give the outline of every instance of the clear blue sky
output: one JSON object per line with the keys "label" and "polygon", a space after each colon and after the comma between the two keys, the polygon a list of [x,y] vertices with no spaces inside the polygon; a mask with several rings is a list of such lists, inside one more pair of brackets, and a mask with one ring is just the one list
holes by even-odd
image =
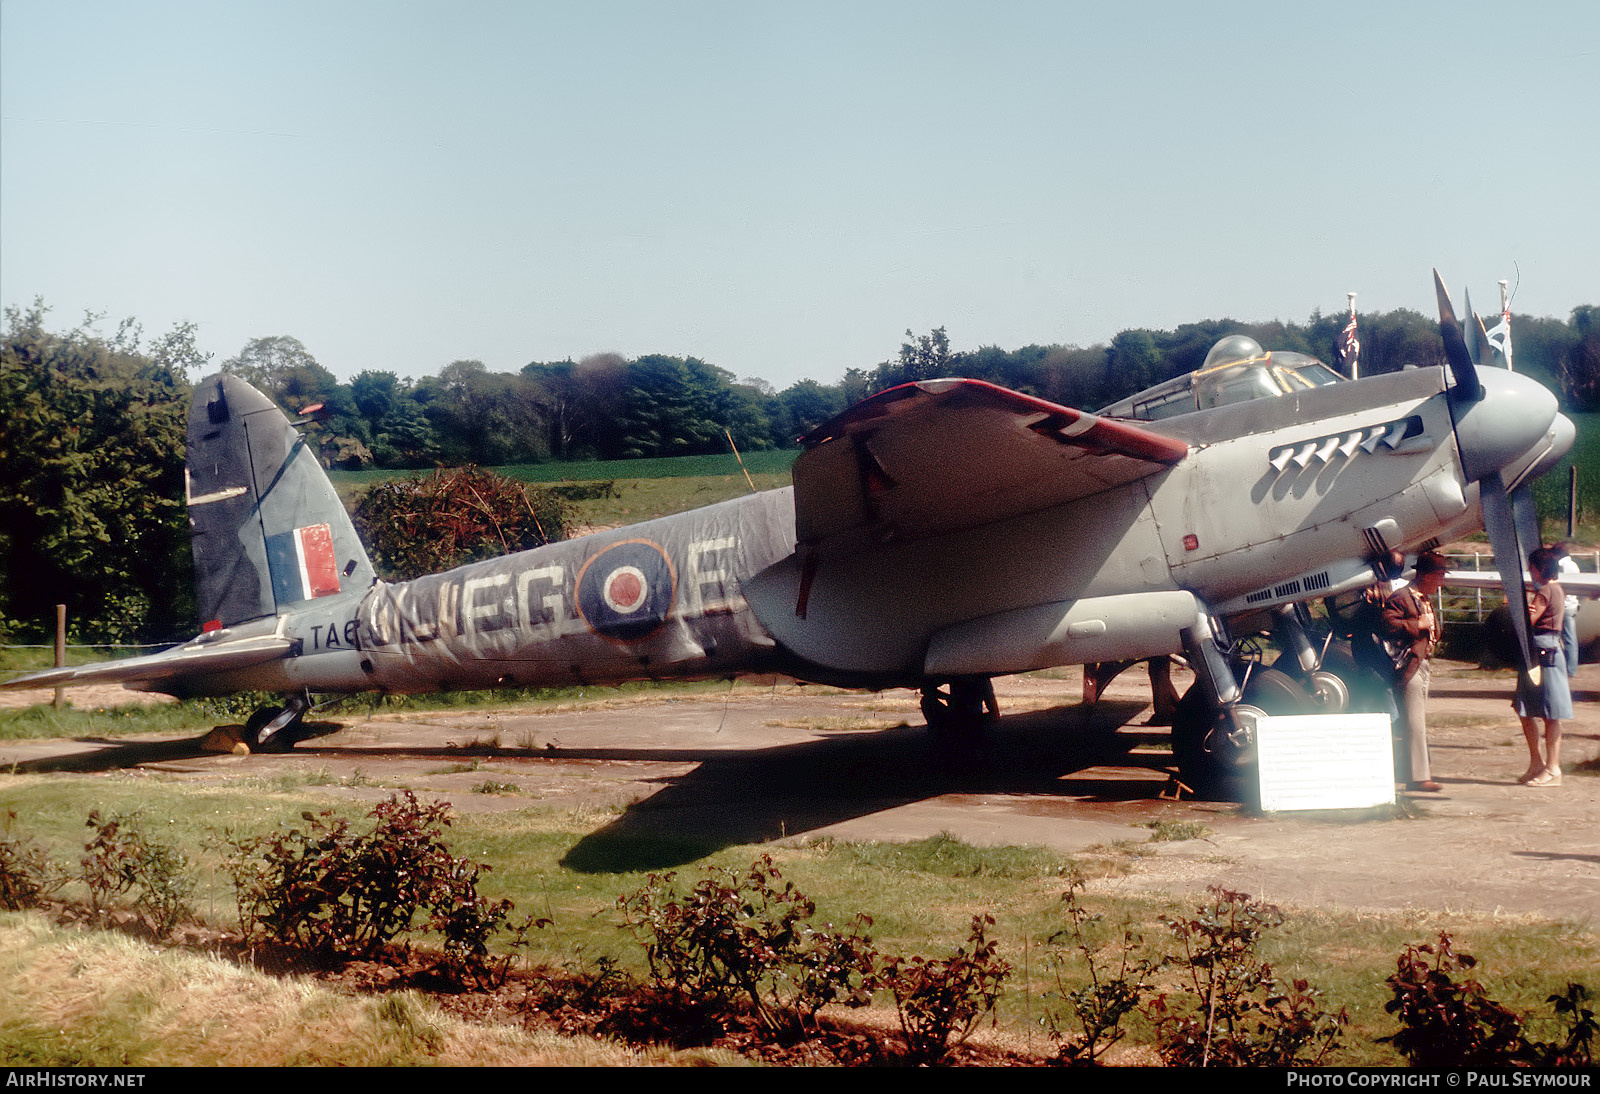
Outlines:
{"label": "clear blue sky", "polygon": [[1431,3],[643,3],[0,0],[0,296],[8,307],[43,297],[63,330],[89,309],[138,318],[151,334],[190,320],[218,362],[257,336],[292,334],[342,379],[369,368],[423,376],[458,358],[479,358],[495,371],[602,351],[691,355],[781,388],[805,376],[827,381],[895,355],[904,330],[946,326],[954,348],[1098,342],[1131,325],[1164,328],[1204,318],[1304,320],[1314,308],[1341,312],[1352,289],[1362,310],[1432,309],[1430,266],[1484,311],[1498,310],[1496,278],[1521,276],[1514,310],[1565,318],[1575,304],[1600,302],[1600,3]]}

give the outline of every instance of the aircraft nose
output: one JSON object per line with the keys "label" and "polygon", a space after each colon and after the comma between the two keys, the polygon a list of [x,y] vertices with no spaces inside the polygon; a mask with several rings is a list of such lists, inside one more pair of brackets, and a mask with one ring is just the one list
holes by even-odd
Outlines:
{"label": "aircraft nose", "polygon": [[1559,416],[1565,423],[1565,444],[1557,458],[1571,447],[1575,433],[1571,422],[1558,414],[1558,405],[1554,395],[1543,386],[1527,376],[1498,369],[1478,369],[1483,395],[1457,414],[1455,429],[1464,472],[1469,481],[1475,481],[1510,464],[1542,442]]}

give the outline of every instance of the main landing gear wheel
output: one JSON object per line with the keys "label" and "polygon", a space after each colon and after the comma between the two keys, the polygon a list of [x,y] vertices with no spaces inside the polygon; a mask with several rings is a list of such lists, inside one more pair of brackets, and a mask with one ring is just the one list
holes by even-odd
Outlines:
{"label": "main landing gear wheel", "polygon": [[984,677],[949,681],[943,688],[937,685],[924,685],[921,690],[921,710],[929,729],[936,737],[953,742],[970,741],[980,737],[987,726],[998,718],[998,706],[991,679]]}
{"label": "main landing gear wheel", "polygon": [[259,708],[250,715],[245,724],[244,742],[254,753],[278,753],[291,751],[296,740],[295,732],[309,707],[309,703],[304,697],[294,696],[288,699],[283,706],[267,706]]}
{"label": "main landing gear wheel", "polygon": [[1370,671],[1360,668],[1355,661],[1349,640],[1338,639],[1328,645],[1318,669],[1303,675],[1290,658],[1279,658],[1274,667],[1287,666],[1296,670],[1289,673],[1309,694],[1312,704],[1305,713],[1330,714],[1349,712],[1362,713],[1387,713],[1390,708],[1390,690],[1386,682]]}
{"label": "main landing gear wheel", "polygon": [[1198,683],[1181,700],[1172,735],[1173,749],[1183,783],[1202,795],[1238,799],[1254,793],[1257,757],[1255,721],[1263,716],[1315,713],[1319,706],[1300,684],[1278,669],[1258,669],[1250,674],[1241,701],[1225,711],[1208,702]]}
{"label": "main landing gear wheel", "polygon": [[1306,673],[1292,654],[1284,654],[1274,663],[1273,668],[1283,672],[1303,687],[1311,699],[1311,707],[1304,713],[1335,714],[1356,709],[1355,682],[1358,674],[1348,641],[1338,640],[1327,643],[1317,668]]}

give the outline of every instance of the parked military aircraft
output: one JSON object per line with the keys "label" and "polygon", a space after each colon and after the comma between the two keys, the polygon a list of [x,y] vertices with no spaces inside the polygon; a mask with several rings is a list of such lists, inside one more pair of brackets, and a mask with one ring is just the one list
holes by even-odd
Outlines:
{"label": "parked military aircraft", "polygon": [[[1338,710],[1350,691],[1307,628],[1302,602],[1362,588],[1375,579],[1370,561],[1395,549],[1414,553],[1487,525],[1498,558],[1518,558],[1537,541],[1527,484],[1567,452],[1575,433],[1549,392],[1526,376],[1487,366],[1490,348],[1477,319],[1463,327],[1435,273],[1448,364],[1347,381],[1304,355],[1270,353],[1238,336],[1219,343],[1203,368],[1095,415],[970,379],[911,382],[871,397],[806,435],[790,487],[395,584],[378,580],[344,509],[294,424],[246,382],[223,373],[196,388],[188,425],[188,496],[203,633],[154,656],[24,676],[5,687],[111,682],[185,697],[267,689],[285,697],[249,719],[256,745],[288,744],[314,696],[774,672],[852,688],[921,688],[930,726],[963,728],[993,712],[992,677],[1054,666],[1185,653],[1198,678],[1175,739],[1181,761],[1195,779],[1247,759],[1262,711]],[[1269,623],[1278,633],[1287,672],[1250,665],[1236,640]],[[1520,601],[1519,566],[1501,567]]]}

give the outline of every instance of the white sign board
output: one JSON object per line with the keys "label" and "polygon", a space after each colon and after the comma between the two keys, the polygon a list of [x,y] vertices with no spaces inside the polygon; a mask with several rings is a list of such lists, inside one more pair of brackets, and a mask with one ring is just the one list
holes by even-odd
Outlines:
{"label": "white sign board", "polygon": [[1257,722],[1261,808],[1266,811],[1353,809],[1392,803],[1395,799],[1394,766],[1389,715],[1383,714],[1344,714],[1265,717]]}

